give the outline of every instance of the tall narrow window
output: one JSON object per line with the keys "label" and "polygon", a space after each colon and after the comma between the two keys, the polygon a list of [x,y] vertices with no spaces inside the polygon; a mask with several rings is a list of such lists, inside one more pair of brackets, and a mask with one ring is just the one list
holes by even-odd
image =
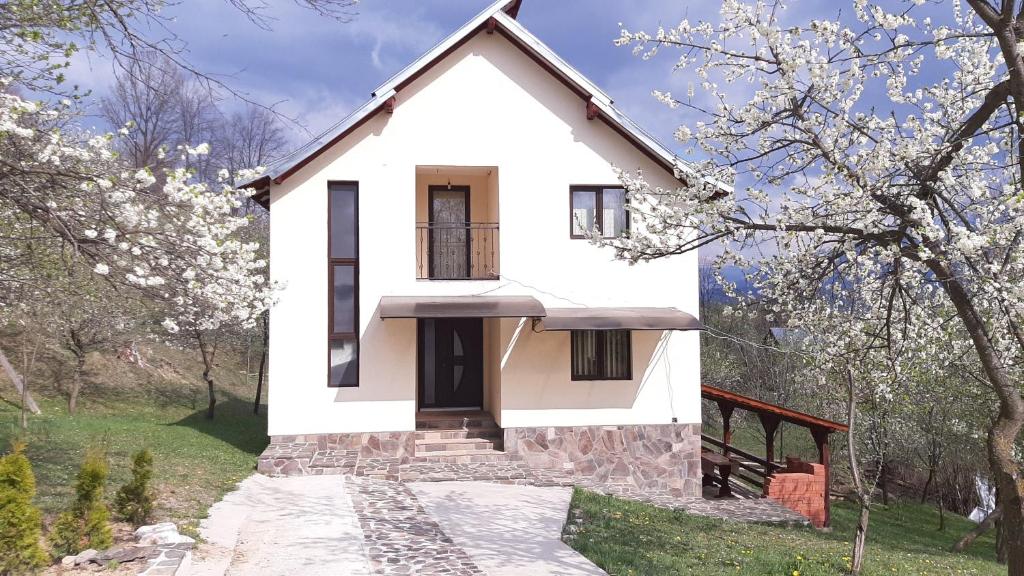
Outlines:
{"label": "tall narrow window", "polygon": [[573,330],[571,334],[571,380],[631,380],[631,332],[627,330]]}
{"label": "tall narrow window", "polygon": [[570,238],[585,238],[591,234],[598,234],[608,238],[617,237],[627,232],[629,228],[626,194],[624,189],[620,187],[586,186],[571,186],[570,191]]}
{"label": "tall narrow window", "polygon": [[329,301],[329,387],[358,387],[359,361],[358,274],[358,185],[354,183],[330,183],[328,189],[329,264],[329,279],[331,290]]}

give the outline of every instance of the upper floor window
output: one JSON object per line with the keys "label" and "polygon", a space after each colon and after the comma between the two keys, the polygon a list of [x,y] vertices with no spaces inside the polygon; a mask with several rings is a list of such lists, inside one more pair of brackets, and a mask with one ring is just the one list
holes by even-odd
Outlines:
{"label": "upper floor window", "polygon": [[608,186],[571,186],[570,234],[571,238],[585,238],[592,234],[610,238],[617,237],[628,231],[629,227],[626,194],[622,187]]}
{"label": "upper floor window", "polygon": [[358,307],[358,189],[357,183],[330,183],[328,187],[329,269],[329,281],[331,289],[328,314],[329,332],[329,387],[358,387],[359,330]]}
{"label": "upper floor window", "polygon": [[631,367],[631,332],[627,330],[572,330],[571,335],[571,380],[632,380]]}

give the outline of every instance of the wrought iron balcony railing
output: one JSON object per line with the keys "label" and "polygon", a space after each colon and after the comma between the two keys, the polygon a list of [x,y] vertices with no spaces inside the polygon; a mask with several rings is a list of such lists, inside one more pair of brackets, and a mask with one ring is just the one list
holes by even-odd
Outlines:
{"label": "wrought iron balcony railing", "polygon": [[498,259],[499,249],[498,223],[457,222],[418,222],[416,226],[417,272],[417,279],[446,280],[468,279],[481,280],[497,279],[499,275]]}

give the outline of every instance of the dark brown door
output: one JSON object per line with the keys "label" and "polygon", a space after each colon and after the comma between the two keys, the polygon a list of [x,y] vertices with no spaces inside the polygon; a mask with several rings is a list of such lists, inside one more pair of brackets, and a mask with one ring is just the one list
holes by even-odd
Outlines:
{"label": "dark brown door", "polygon": [[468,186],[429,186],[430,279],[464,279],[470,277],[470,217],[469,198],[470,190]]}
{"label": "dark brown door", "polygon": [[422,319],[418,321],[419,377],[419,407],[424,408],[465,408],[482,407],[483,397],[483,355],[482,318]]}

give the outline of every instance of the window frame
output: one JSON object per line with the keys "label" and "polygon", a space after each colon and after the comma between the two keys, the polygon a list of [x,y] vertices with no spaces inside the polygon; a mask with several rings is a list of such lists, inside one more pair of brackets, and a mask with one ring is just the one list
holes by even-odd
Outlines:
{"label": "window frame", "polygon": [[574,233],[573,197],[575,192],[590,192],[594,193],[595,201],[595,220],[594,225],[603,237],[604,232],[603,211],[603,193],[605,189],[613,189],[622,190],[623,194],[624,202],[623,206],[626,214],[625,223],[625,234],[629,232],[631,228],[631,220],[630,213],[628,209],[629,203],[629,199],[625,189],[621,184],[613,185],[570,185],[569,190],[569,233],[570,239],[588,239],[589,236]]}
{"label": "window frame", "polygon": [[[633,379],[633,352],[632,341],[633,331],[628,329],[619,329],[615,330],[570,330],[570,375],[571,381],[621,381]],[[596,357],[596,375],[577,374],[574,370],[575,363],[572,355],[576,349],[575,342],[582,332],[595,332],[595,347],[599,352]],[[626,332],[626,372],[624,376],[613,377],[608,375],[606,352],[606,335],[610,332]]]}
{"label": "window frame", "polygon": [[[327,383],[329,388],[358,388],[360,383],[360,339],[359,335],[360,321],[359,307],[360,283],[359,254],[359,182],[353,181],[330,180],[327,184],[327,279],[328,286],[327,335]],[[332,190],[333,186],[350,186],[354,188],[354,203],[353,210],[355,222],[353,258],[335,258],[332,254]],[[335,319],[334,270],[340,266],[352,267],[353,273],[353,332],[334,332]],[[331,360],[332,344],[341,341],[354,341],[355,349],[356,373],[355,384],[333,384],[331,377]]]}

